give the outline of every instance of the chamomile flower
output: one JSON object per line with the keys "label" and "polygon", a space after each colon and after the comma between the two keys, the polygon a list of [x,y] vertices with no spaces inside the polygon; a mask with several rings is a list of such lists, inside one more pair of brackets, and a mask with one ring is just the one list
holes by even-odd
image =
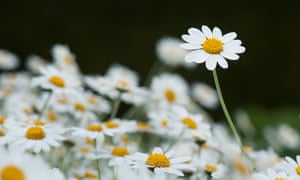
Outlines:
{"label": "chamomile flower", "polygon": [[45,122],[38,120],[37,120],[33,122],[23,122],[27,124],[20,125],[17,125],[17,123],[11,123],[7,125],[8,132],[7,135],[7,139],[9,146],[10,149],[17,150],[31,150],[36,153],[38,153],[42,151],[49,151],[51,146],[56,147],[57,147],[61,144],[58,143],[64,139],[63,132],[64,134],[64,130],[62,129],[55,128],[49,125],[45,124]]}
{"label": "chamomile flower", "polygon": [[48,171],[50,170],[48,166],[42,159],[37,156],[33,156],[25,153],[19,152],[11,152],[1,149],[0,150],[0,179],[3,180],[42,180],[40,179],[47,180],[62,180],[56,178]]}
{"label": "chamomile flower", "polygon": [[181,48],[180,45],[181,43],[182,45],[182,41],[176,38],[172,37],[164,37],[160,39],[159,40],[156,45],[156,53],[158,57],[161,61],[167,65],[172,67],[176,67],[181,65],[186,66],[195,65],[190,63],[185,63],[184,58],[187,53],[187,51]]}
{"label": "chamomile flower", "polygon": [[296,175],[300,180],[300,155],[297,155],[296,157],[296,161],[290,157],[286,157],[284,162],[285,166],[284,165],[286,172],[290,175]]}
{"label": "chamomile flower", "polygon": [[59,70],[53,67],[49,66],[46,68],[42,68],[41,70],[42,76],[33,78],[32,80],[32,84],[34,87],[39,86],[45,89],[51,90],[54,94],[68,94],[77,95],[80,88],[80,83],[77,78],[73,75],[61,70]]}
{"label": "chamomile flower", "polygon": [[0,52],[0,69],[6,69],[8,70],[16,68],[19,64],[19,61],[18,57],[14,54],[6,50],[1,49]]}
{"label": "chamomile flower", "polygon": [[186,170],[193,171],[196,169],[191,165],[187,163],[192,159],[189,156],[173,157],[174,153],[175,152],[171,151],[164,153],[161,148],[157,147],[149,154],[139,153],[135,153],[134,155],[130,156],[128,156],[128,163],[133,166],[131,167],[137,168],[145,166],[151,169],[153,169],[155,174],[158,173],[162,173],[162,172],[170,174],[174,174],[178,176],[184,176],[183,172],[181,171]]}
{"label": "chamomile flower", "polygon": [[55,63],[57,67],[66,71],[73,74],[73,73],[77,73],[79,71],[78,66],[75,59],[75,55],[71,52],[68,46],[60,44],[57,44],[53,46],[52,50],[52,54],[54,58]]}
{"label": "chamomile flower", "polygon": [[197,141],[205,141],[209,138],[211,137],[210,125],[207,123],[203,121],[203,117],[199,114],[190,114],[184,107],[178,106],[173,106],[172,109],[173,114],[174,118],[175,119],[179,122],[181,122],[183,134],[184,139],[185,138],[191,138]]}
{"label": "chamomile flower", "polygon": [[287,173],[280,171],[282,172],[276,172],[272,169],[268,169],[267,172],[267,174],[261,173],[255,173],[252,178],[252,180],[297,180],[297,177],[290,176],[286,174]]}
{"label": "chamomile flower", "polygon": [[38,74],[39,73],[41,68],[45,68],[47,65],[47,61],[44,59],[36,55],[30,55],[27,57],[26,64],[26,68],[32,72],[36,74]]}
{"label": "chamomile flower", "polygon": [[207,108],[212,109],[216,108],[218,104],[218,97],[216,91],[211,87],[210,86],[203,83],[195,83],[192,88],[192,92],[193,96],[197,102],[198,102],[203,106]]}
{"label": "chamomile flower", "polygon": [[162,74],[158,76],[157,76],[152,79],[151,87],[152,95],[152,100],[155,106],[159,105],[159,107],[167,107],[171,105],[186,105],[189,101],[188,91],[188,87],[186,82],[183,78],[178,75],[174,74]]}
{"label": "chamomile flower", "polygon": [[245,48],[241,44],[241,40],[235,40],[237,34],[233,32],[222,35],[221,31],[218,27],[214,27],[212,31],[204,24],[201,29],[193,28],[188,28],[188,33],[182,36],[183,40],[187,42],[181,45],[181,47],[188,50],[193,50],[184,57],[187,62],[205,63],[205,65],[208,70],[215,70],[218,63],[224,69],[228,68],[228,62],[224,59],[233,60],[239,60],[239,54],[244,52]]}

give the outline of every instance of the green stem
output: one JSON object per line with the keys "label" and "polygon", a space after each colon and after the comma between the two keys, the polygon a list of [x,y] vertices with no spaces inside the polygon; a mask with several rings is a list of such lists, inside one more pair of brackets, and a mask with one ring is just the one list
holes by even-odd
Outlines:
{"label": "green stem", "polygon": [[[101,180],[101,173],[100,164],[100,160],[98,159],[96,159],[95,162],[97,172],[98,178],[98,180]],[[95,151],[97,147],[97,141],[98,140],[94,139],[94,147]]]}
{"label": "green stem", "polygon": [[121,102],[121,98],[122,92],[119,92],[119,93],[118,97],[114,100],[113,105],[112,114],[111,112],[110,119],[108,120],[113,120],[116,116]]}
{"label": "green stem", "polygon": [[48,96],[44,104],[43,105],[42,109],[41,110],[38,115],[39,120],[42,116],[44,112],[47,108],[50,100],[53,93],[52,91],[50,92],[49,92]]}
{"label": "green stem", "polygon": [[242,147],[242,143],[240,137],[236,128],[234,124],[224,101],[222,93],[219,82],[216,70],[214,70],[213,73],[214,82],[216,87],[217,92],[220,103],[226,118],[229,125],[234,135],[236,140],[240,147],[241,149]]}

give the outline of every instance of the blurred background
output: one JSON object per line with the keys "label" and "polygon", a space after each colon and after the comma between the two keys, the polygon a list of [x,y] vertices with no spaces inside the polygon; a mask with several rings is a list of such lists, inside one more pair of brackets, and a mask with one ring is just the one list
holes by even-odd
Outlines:
{"label": "blurred background", "polygon": [[[143,81],[151,66],[157,59],[155,52],[155,46],[158,39],[165,36],[180,37],[191,26],[200,28],[204,24],[210,27],[219,26],[224,33],[234,31],[238,33],[238,37],[246,48],[246,53],[242,55],[239,62],[231,62],[229,70],[218,70],[226,101],[232,109],[241,108],[248,108],[255,115],[262,113],[268,114],[278,112],[291,116],[294,122],[298,119],[300,98],[299,93],[300,85],[299,72],[300,62],[299,43],[300,21],[299,6],[297,2],[292,0],[270,2],[257,0],[247,1],[230,0],[212,1],[188,0],[128,0],[120,1],[114,0],[84,1],[54,0],[36,1],[32,0],[22,1],[6,1],[1,1],[0,12],[1,29],[0,48],[10,50],[24,60],[30,54],[36,54],[47,59],[51,59],[50,50],[53,45],[57,43],[67,44],[76,55],[82,71],[87,74],[104,74],[109,65],[115,62],[125,65],[137,71]],[[191,71],[179,69],[180,73],[190,82],[200,81],[213,85],[212,74],[201,65]],[[271,119],[278,115],[263,117]]]}

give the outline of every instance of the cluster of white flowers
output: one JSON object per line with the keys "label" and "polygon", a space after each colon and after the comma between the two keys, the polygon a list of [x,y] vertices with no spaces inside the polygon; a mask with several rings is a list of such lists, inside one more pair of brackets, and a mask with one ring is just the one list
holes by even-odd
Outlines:
{"label": "cluster of white flowers", "polygon": [[[53,63],[35,55],[29,56],[26,66],[28,71],[16,72],[7,72],[0,75],[0,180],[91,180],[98,179],[137,180],[144,179],[173,180],[177,179],[204,180],[212,179],[231,180],[251,179],[256,180],[281,180],[300,179],[300,155],[295,160],[290,157],[280,157],[271,148],[266,150],[254,150],[249,146],[240,146],[227,131],[227,127],[214,121],[206,110],[212,110],[218,107],[218,96],[214,88],[202,82],[196,82],[191,85],[176,72],[158,72],[152,76],[148,86],[140,86],[137,72],[121,65],[112,65],[104,75],[85,75],[81,73],[74,54],[64,45],[55,45],[52,50]],[[191,27],[186,35],[181,36],[186,43],[169,37],[161,39],[157,45],[157,56],[165,65],[173,68],[181,65],[192,67],[184,62],[204,62],[208,70],[215,70],[218,63],[223,69],[228,67],[227,60],[239,60],[238,54],[246,51],[239,40],[235,40],[237,33],[228,33],[223,36],[221,30],[215,26],[212,31],[206,26],[202,26],[202,31]],[[299,136],[289,126],[279,127],[280,135],[275,139],[290,147],[299,147]],[[10,69],[17,64],[16,56],[4,51],[0,51],[0,65],[2,69]],[[241,116],[240,126],[246,131],[251,123],[245,116]],[[270,130],[265,131],[275,140]],[[180,44],[184,48],[192,52],[181,49]],[[254,132],[254,126],[249,132]],[[123,111],[118,111],[120,106]]]}

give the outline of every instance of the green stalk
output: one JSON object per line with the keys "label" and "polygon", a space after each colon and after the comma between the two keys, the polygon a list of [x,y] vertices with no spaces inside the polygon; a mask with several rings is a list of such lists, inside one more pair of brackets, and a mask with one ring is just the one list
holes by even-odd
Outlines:
{"label": "green stalk", "polygon": [[44,104],[43,105],[42,109],[41,110],[38,115],[38,119],[40,119],[42,116],[44,112],[47,108],[50,101],[51,97],[53,93],[52,91],[50,92],[49,92],[48,96]]}
{"label": "green stalk", "polygon": [[[101,180],[101,173],[100,164],[100,160],[98,159],[95,160],[96,167],[98,178],[98,180]],[[97,147],[97,141],[98,140],[94,139],[94,147],[95,151]]]}
{"label": "green stalk", "polygon": [[112,120],[116,117],[121,101],[121,97],[122,93],[120,90],[118,97],[114,100],[113,105],[112,114],[111,112],[110,119],[108,120]]}
{"label": "green stalk", "polygon": [[242,147],[242,143],[240,137],[236,128],[234,124],[224,101],[222,93],[219,82],[218,77],[216,70],[213,70],[213,75],[214,81],[216,88],[219,100],[224,113],[228,123],[234,135],[236,140],[240,147],[241,149]]}

